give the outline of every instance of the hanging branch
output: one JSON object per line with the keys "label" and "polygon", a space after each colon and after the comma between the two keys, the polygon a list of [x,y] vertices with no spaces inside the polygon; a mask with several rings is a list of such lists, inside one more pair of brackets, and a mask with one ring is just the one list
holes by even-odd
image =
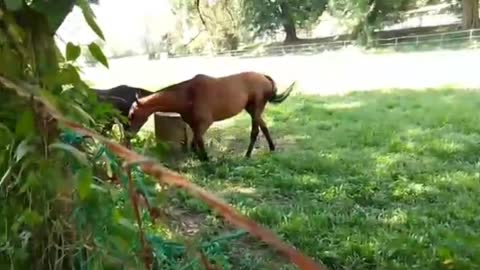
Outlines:
{"label": "hanging branch", "polygon": [[228,1],[224,1],[223,3],[223,7],[227,14],[229,16],[234,28],[237,28],[237,22],[234,18],[233,13],[230,9],[230,7],[228,5]]}
{"label": "hanging branch", "polygon": [[185,44],[184,43],[183,47],[187,47],[200,36],[203,32],[203,30],[200,31],[192,38]]}
{"label": "hanging branch", "polygon": [[128,190],[129,194],[132,204],[135,216],[137,220],[139,231],[140,242],[142,247],[141,257],[144,263],[145,269],[148,270],[152,269],[153,258],[152,257],[152,251],[151,247],[147,244],[140,214],[138,202],[138,196],[134,189],[135,189],[133,181],[130,167],[124,168],[128,178]]}
{"label": "hanging branch", "polygon": [[200,0],[196,0],[196,8],[199,15],[200,19],[202,23],[206,30],[207,29],[208,29],[206,22],[202,14],[200,6]]}

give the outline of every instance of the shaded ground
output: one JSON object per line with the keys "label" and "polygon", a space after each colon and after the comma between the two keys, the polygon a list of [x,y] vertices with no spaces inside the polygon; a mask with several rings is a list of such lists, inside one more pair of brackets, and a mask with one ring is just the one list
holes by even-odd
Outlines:
{"label": "shaded ground", "polygon": [[[480,184],[479,161],[480,123],[479,118],[480,96],[477,92],[445,89],[425,91],[384,91],[362,92],[333,97],[293,96],[280,106],[269,106],[265,116],[279,151],[270,155],[262,135],[250,161],[243,158],[249,139],[250,119],[243,113],[231,127],[208,131],[208,150],[214,161],[202,166],[196,160],[188,159],[174,166],[199,184],[219,193],[239,210],[275,231],[284,239],[332,269],[478,269],[480,265],[480,207]],[[220,264],[234,266],[226,269],[287,269],[283,260],[255,241],[244,240],[231,243],[229,259]],[[196,215],[209,214],[207,208],[199,201],[181,195],[177,201]],[[210,230],[203,233],[212,234],[226,228],[218,220],[210,218]]]}

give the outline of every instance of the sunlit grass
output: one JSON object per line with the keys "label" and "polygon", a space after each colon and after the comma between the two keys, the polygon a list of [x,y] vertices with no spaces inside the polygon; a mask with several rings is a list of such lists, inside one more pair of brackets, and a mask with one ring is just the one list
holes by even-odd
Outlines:
{"label": "sunlit grass", "polygon": [[[243,158],[249,139],[250,121],[246,114],[239,115],[233,125],[222,129],[212,129],[207,133],[209,153],[213,160],[205,166],[194,160],[173,165],[199,184],[215,191],[244,213],[275,231],[284,239],[332,269],[480,269],[480,171],[480,112],[480,96],[477,92],[444,89],[424,91],[385,91],[365,92],[333,97],[295,96],[279,106],[268,105],[265,117],[278,150],[271,155],[262,135],[250,160]],[[280,269],[287,262],[254,241],[231,242],[230,249],[232,269]],[[210,213],[197,200],[184,199],[192,213]],[[222,229],[223,225],[217,222],[207,233]]]}

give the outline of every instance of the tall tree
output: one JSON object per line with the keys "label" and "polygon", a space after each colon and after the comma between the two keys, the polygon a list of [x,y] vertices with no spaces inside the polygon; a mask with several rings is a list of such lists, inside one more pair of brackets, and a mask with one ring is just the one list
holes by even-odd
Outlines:
{"label": "tall tree", "polygon": [[294,42],[298,40],[297,31],[297,27],[304,27],[312,25],[321,16],[327,5],[327,0],[279,0],[275,1],[265,0],[244,0],[243,4],[244,16],[244,23],[258,35],[275,33],[278,29],[282,28],[285,33],[285,43]]}
{"label": "tall tree", "polygon": [[[241,19],[241,11],[240,0],[218,0],[214,1],[198,0],[170,0],[173,7],[173,12],[177,15],[178,21],[178,29],[184,31],[176,31],[182,34],[192,29],[197,29],[198,33],[186,45],[200,45],[203,47],[210,47],[216,50],[234,50],[238,48],[240,40],[244,38],[246,30],[240,23]],[[177,36],[178,33],[171,33]]]}
{"label": "tall tree", "polygon": [[462,0],[462,7],[463,11],[462,22],[462,27],[465,29],[473,29],[478,28],[480,27],[479,10],[479,0]]}
{"label": "tall tree", "polygon": [[351,34],[354,39],[360,36],[364,37],[368,40],[373,28],[378,27],[387,22],[394,21],[400,17],[401,12],[415,7],[417,5],[417,1],[413,0],[330,0],[329,5],[329,9],[333,15],[341,19],[345,23],[351,27]]}

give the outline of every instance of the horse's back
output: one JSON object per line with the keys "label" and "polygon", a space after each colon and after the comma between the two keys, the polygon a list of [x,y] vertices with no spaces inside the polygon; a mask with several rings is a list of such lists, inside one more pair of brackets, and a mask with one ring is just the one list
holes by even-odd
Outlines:
{"label": "horse's back", "polygon": [[247,71],[218,78],[218,83],[223,90],[224,91],[228,91],[235,95],[244,95],[248,98],[249,102],[264,99],[264,97],[271,95],[272,86],[270,81],[262,74],[257,72]]}
{"label": "horse's back", "polygon": [[189,88],[194,93],[195,99],[194,103],[201,107],[208,108],[214,121],[220,121],[232,117],[244,110],[251,100],[250,90],[249,89],[251,84],[247,78],[252,75],[246,73],[242,73],[221,77],[213,77],[206,75],[200,74],[194,77]]}
{"label": "horse's back", "polygon": [[252,99],[259,99],[271,95],[272,85],[265,75],[257,72],[247,71],[221,77],[214,77],[202,74],[196,75],[191,81],[190,87],[199,92],[201,92],[197,94],[205,96],[206,99],[211,100],[221,100],[226,99],[230,102],[235,103],[244,103],[248,102]]}
{"label": "horse's back", "polygon": [[121,111],[122,114],[127,115],[131,106],[136,100],[136,95],[138,94],[140,98],[148,95],[152,93],[147,90],[141,88],[124,85],[120,85],[115,87],[108,89],[103,90],[91,88],[97,95],[98,98],[103,101],[112,104],[116,108]]}
{"label": "horse's back", "polygon": [[132,99],[132,103],[133,101],[134,103],[136,94],[137,94],[141,97],[151,94],[151,92],[142,88],[134,87],[126,85],[120,85],[113,88],[107,90],[111,95],[120,96],[124,97],[128,99]]}
{"label": "horse's back", "polygon": [[99,95],[104,96],[111,96],[118,97],[123,99],[128,103],[132,103],[136,101],[136,95],[138,94],[139,97],[143,97],[151,94],[152,92],[149,91],[141,88],[129,86],[127,85],[121,85],[108,89],[101,90],[99,89],[95,89],[91,88]]}

